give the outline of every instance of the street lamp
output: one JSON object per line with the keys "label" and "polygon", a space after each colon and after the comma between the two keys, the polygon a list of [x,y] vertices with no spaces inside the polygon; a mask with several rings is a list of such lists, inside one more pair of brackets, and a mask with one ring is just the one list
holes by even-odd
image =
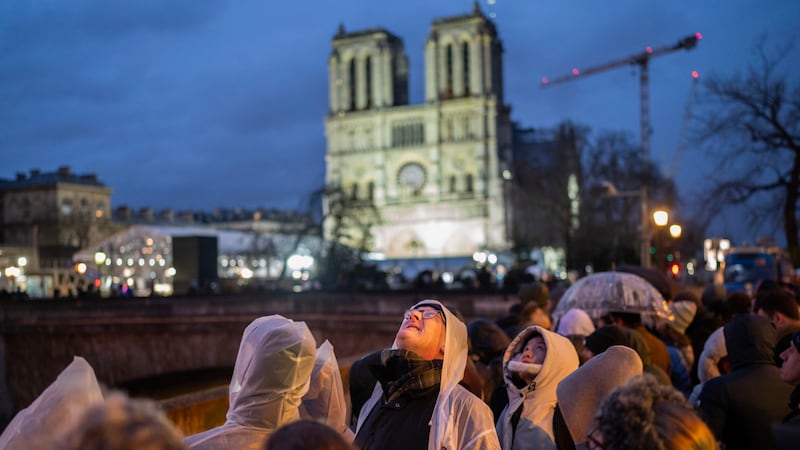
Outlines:
{"label": "street lamp", "polygon": [[680,237],[682,233],[682,228],[679,224],[674,224],[669,227],[670,236],[674,239],[676,239]]}
{"label": "street lamp", "polygon": [[653,220],[656,226],[662,227],[668,224],[669,220],[669,213],[664,210],[657,210],[653,212]]}

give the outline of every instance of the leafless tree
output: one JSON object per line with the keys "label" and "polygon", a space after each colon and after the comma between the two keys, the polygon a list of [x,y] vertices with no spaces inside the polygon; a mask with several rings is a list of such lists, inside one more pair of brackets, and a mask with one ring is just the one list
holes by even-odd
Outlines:
{"label": "leafless tree", "polygon": [[796,266],[800,265],[800,247],[798,243],[798,201],[800,197],[800,87],[797,82],[797,73],[792,74],[782,69],[792,50],[791,45],[770,54],[763,39],[756,44],[757,60],[742,72],[729,76],[711,75],[704,83],[704,92],[700,95],[701,107],[693,118],[695,137],[717,161],[717,167],[708,196],[702,202],[706,204],[743,205],[748,224],[752,226],[763,224],[783,227],[789,251]]}

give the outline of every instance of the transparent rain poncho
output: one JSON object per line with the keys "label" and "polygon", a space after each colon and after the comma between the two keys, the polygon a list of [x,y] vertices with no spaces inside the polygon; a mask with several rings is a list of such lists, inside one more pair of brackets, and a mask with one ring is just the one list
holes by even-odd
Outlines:
{"label": "transparent rain poncho", "polygon": [[295,322],[278,315],[257,318],[245,329],[239,349],[229,390],[230,405],[223,425],[207,431],[187,437],[184,442],[192,449],[260,449],[272,431],[282,425],[299,419],[299,408],[301,400],[308,390],[310,376],[314,365],[316,344],[313,336],[304,322]]}
{"label": "transparent rain poncho", "polygon": [[350,441],[354,436],[347,426],[347,408],[341,374],[332,344],[326,340],[316,351],[314,368],[311,375],[309,389],[303,398],[300,408],[300,418],[321,421],[340,433]]}
{"label": "transparent rain poncho", "polygon": [[[494,426],[493,416],[488,406],[481,400],[459,384],[464,374],[468,349],[468,339],[466,325],[437,300],[424,300],[414,305],[412,309],[425,304],[435,304],[442,308],[446,321],[446,340],[439,395],[434,407],[428,443],[428,450],[449,450],[496,449],[500,448]],[[382,400],[383,394],[381,384],[377,383],[372,395],[362,408],[358,419],[357,434],[372,409]],[[391,348],[397,348],[396,341]]]}
{"label": "transparent rain poncho", "polygon": [[103,402],[103,396],[94,372],[86,360],[80,357],[75,357],[70,365],[65,368],[51,385],[45,389],[31,405],[18,413],[9,424],[0,436],[0,449],[7,450],[51,449],[61,444],[68,432],[75,426],[86,411],[93,406]]}

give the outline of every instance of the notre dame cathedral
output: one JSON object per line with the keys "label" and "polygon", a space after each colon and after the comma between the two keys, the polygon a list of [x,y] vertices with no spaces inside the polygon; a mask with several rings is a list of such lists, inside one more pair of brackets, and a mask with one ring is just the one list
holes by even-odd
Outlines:
{"label": "notre dame cathedral", "polygon": [[509,249],[511,214],[509,205],[511,142],[510,111],[503,98],[502,45],[495,26],[476,6],[472,13],[434,20],[425,45],[425,101],[421,104],[409,104],[408,83],[409,66],[402,40],[383,28],[346,32],[342,25],[333,39],[329,67],[330,112],[326,119],[327,152],[326,186],[335,186],[355,208],[367,206],[377,213],[378,220],[370,228],[369,250],[388,258],[428,258],[466,256],[482,250],[497,251]]}

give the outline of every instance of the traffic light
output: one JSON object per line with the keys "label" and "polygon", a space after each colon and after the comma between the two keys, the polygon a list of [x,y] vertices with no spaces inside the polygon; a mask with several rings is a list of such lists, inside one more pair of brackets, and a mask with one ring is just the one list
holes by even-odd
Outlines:
{"label": "traffic light", "polygon": [[677,262],[673,262],[670,266],[670,271],[673,277],[673,278],[677,279],[678,276],[680,272],[680,266]]}

